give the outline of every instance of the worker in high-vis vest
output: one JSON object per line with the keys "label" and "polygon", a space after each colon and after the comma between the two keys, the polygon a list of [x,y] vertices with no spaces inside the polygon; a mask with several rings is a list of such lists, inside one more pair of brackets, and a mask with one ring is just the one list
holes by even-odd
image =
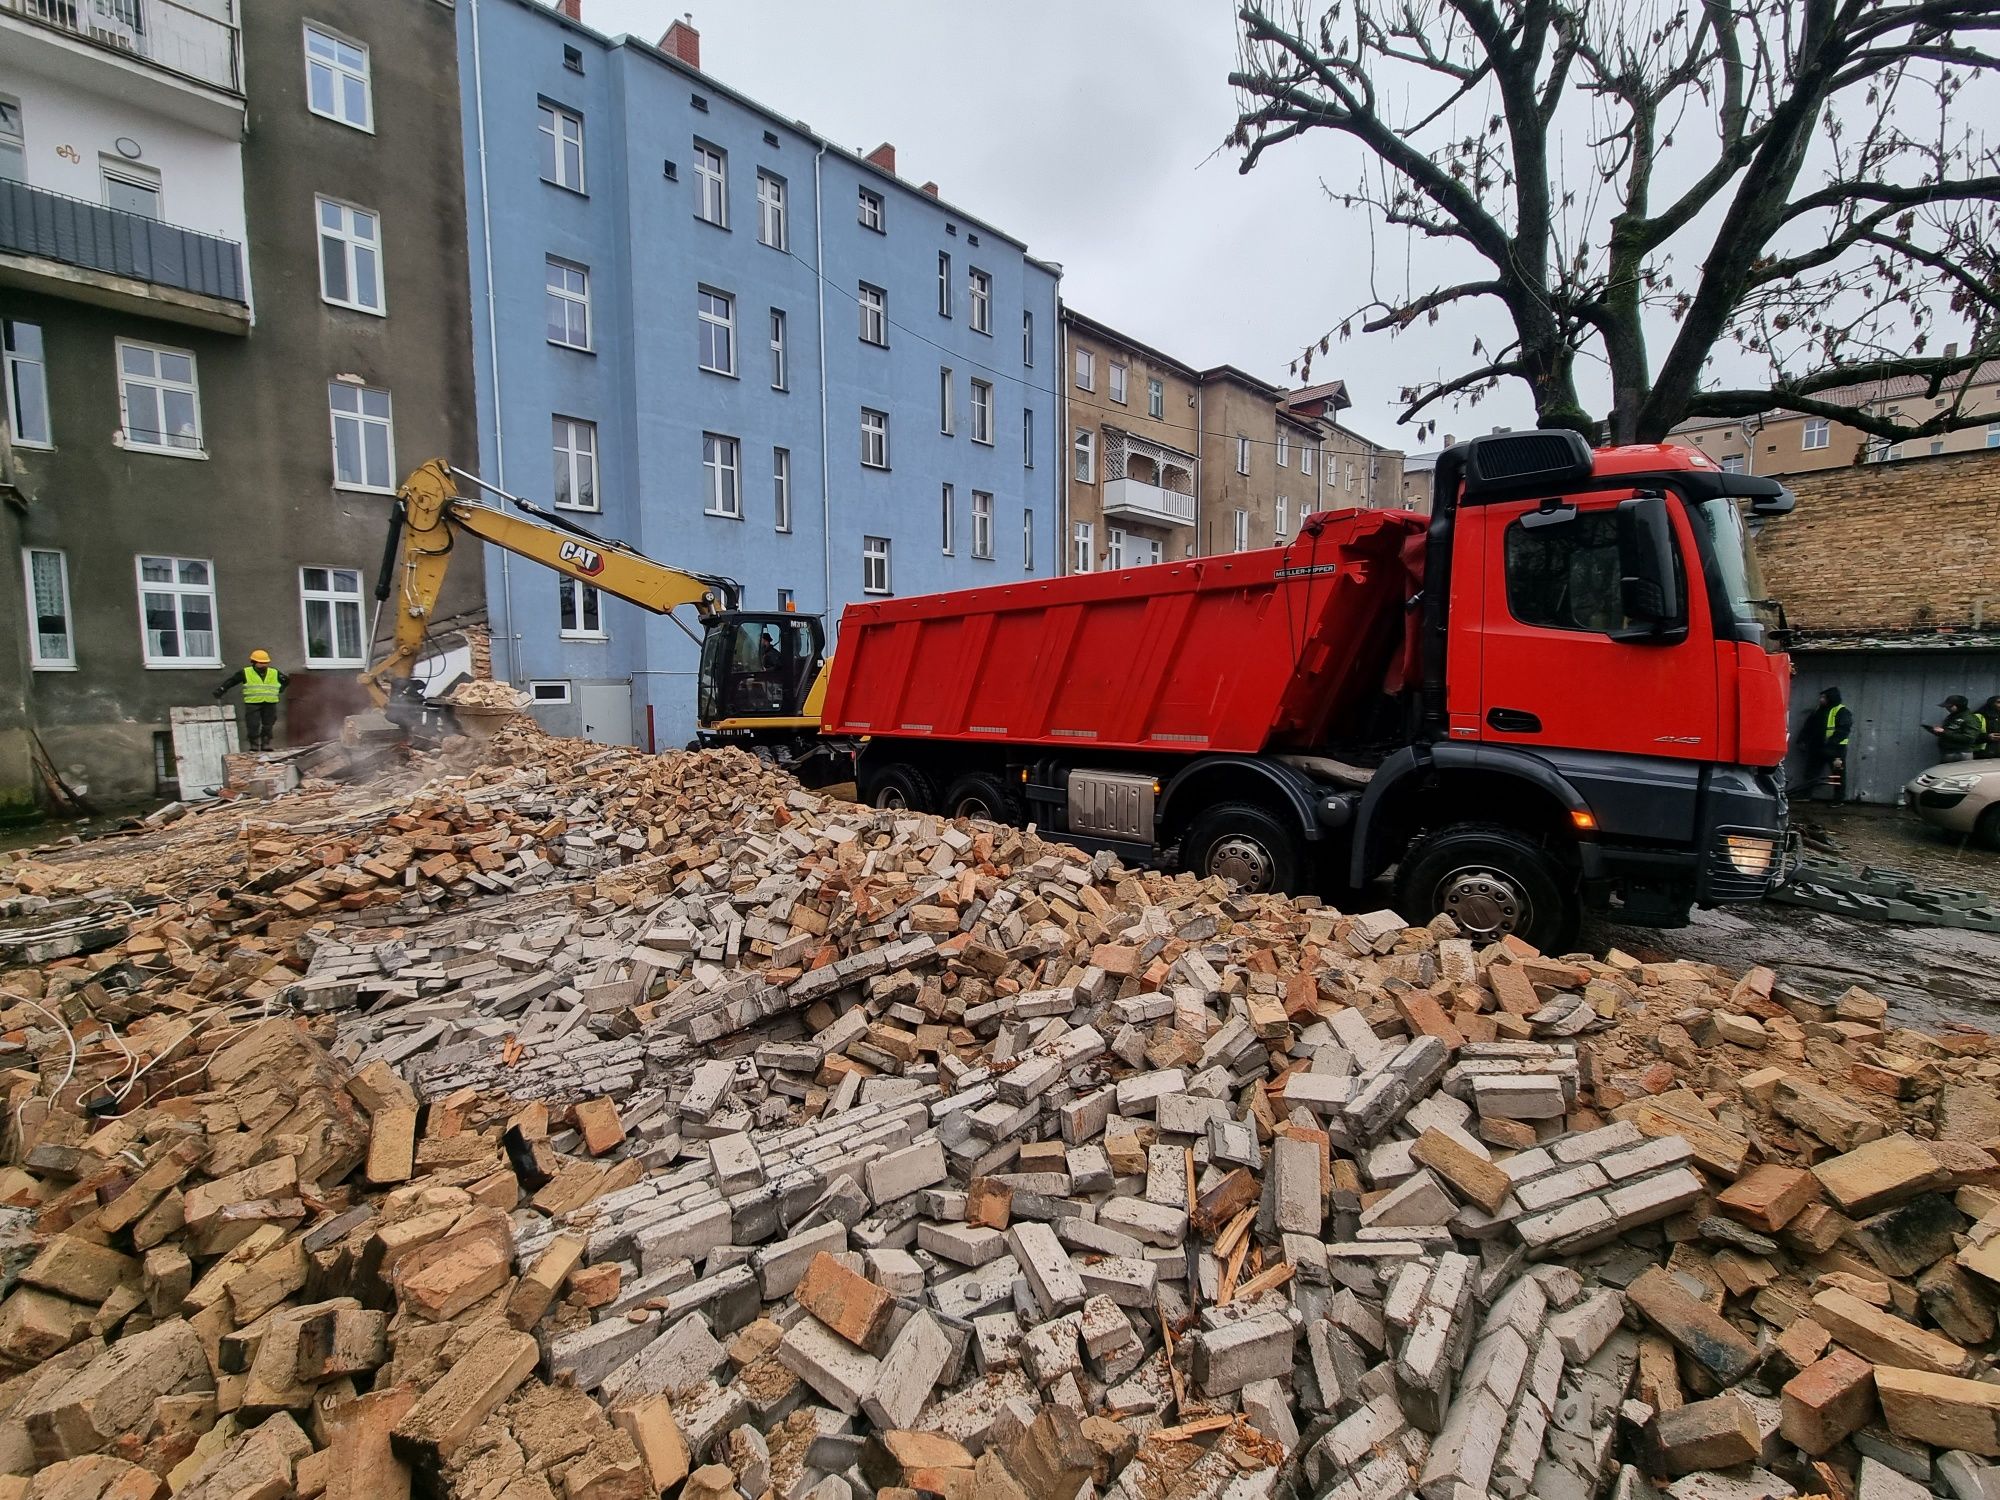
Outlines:
{"label": "worker in high-vis vest", "polygon": [[214,697],[219,703],[231,690],[240,689],[246,709],[248,745],[251,750],[270,751],[280,698],[289,682],[289,675],[272,666],[270,654],[263,649],[253,650],[246,665],[233,671],[215,690]]}
{"label": "worker in high-vis vest", "polygon": [[1823,785],[1829,789],[1835,802],[1844,801],[1847,781],[1846,771],[1853,720],[1852,711],[1843,704],[1841,690],[1834,685],[1820,692],[1815,710],[1808,714],[1804,735],[1808,773],[1807,794],[1816,786]]}

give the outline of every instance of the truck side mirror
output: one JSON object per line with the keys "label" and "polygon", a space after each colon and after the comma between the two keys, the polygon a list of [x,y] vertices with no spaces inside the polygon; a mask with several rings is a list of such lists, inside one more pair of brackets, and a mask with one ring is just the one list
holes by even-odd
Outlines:
{"label": "truck side mirror", "polygon": [[1620,633],[1621,639],[1669,644],[1685,637],[1684,603],[1677,565],[1678,556],[1666,497],[1658,495],[1642,495],[1620,502],[1617,513],[1622,605],[1625,614],[1637,627]]}

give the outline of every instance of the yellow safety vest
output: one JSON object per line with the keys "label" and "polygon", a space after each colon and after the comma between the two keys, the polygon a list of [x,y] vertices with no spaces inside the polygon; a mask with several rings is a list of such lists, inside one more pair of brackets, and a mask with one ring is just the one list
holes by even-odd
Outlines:
{"label": "yellow safety vest", "polygon": [[1837,719],[1844,705],[1835,705],[1828,711],[1825,723],[1825,735],[1831,737],[1838,732]]}
{"label": "yellow safety vest", "polygon": [[276,704],[280,697],[279,671],[274,667],[266,669],[261,673],[255,666],[245,666],[242,695],[245,705]]}

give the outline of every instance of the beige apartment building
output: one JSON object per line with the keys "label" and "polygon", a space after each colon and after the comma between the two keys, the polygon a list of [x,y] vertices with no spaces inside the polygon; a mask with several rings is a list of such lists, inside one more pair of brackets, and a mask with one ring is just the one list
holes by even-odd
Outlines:
{"label": "beige apartment building", "polygon": [[[1964,411],[1985,418],[1973,425],[1927,439],[1890,444],[1840,422],[1779,410],[1744,418],[1698,418],[1675,426],[1671,438],[1707,453],[1727,471],[1782,475],[2000,447],[2000,360],[1981,365],[1971,376],[1963,404]],[[1932,397],[1923,378],[1910,376],[1827,391],[1827,399],[1915,421],[1923,421],[1951,404],[1955,393]]]}

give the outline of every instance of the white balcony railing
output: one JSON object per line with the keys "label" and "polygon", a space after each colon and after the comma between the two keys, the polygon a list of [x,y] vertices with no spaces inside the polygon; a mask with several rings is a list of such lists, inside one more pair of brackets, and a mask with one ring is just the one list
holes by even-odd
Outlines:
{"label": "white balcony railing", "polygon": [[234,20],[234,0],[0,0],[0,13],[13,14],[102,48],[136,57],[163,70],[233,94],[241,95],[240,32]]}
{"label": "white balcony railing", "polygon": [[1195,525],[1195,496],[1129,478],[1109,479],[1103,487],[1102,510],[1107,517],[1121,516],[1159,524]]}

